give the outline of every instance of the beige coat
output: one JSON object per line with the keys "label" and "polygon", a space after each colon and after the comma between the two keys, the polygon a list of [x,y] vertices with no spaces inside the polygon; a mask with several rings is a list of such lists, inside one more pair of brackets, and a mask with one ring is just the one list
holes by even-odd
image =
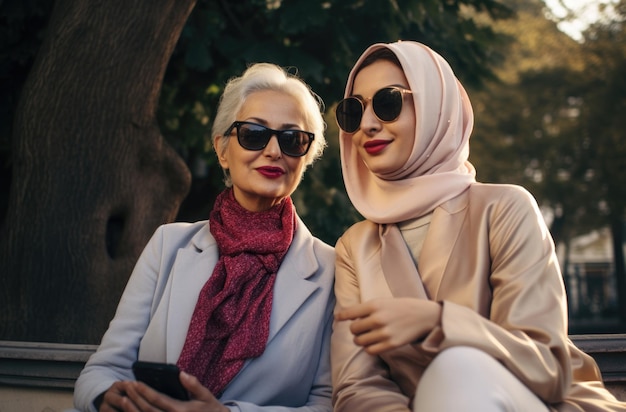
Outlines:
{"label": "beige coat", "polygon": [[[421,341],[386,353],[382,357],[370,356],[353,343],[348,321],[335,322],[331,346],[334,411],[408,411],[410,402],[424,370],[436,354],[448,347],[463,345],[481,349],[500,361],[546,403],[559,411],[615,411],[626,410],[603,386],[599,371],[593,359],[574,346],[567,337],[567,315],[565,291],[552,240],[534,199],[528,192],[517,186],[476,183],[459,196],[436,208],[418,261],[418,271],[429,299],[443,303],[441,324]],[[392,291],[417,290],[416,284],[419,280],[400,275],[396,280],[386,278],[381,269],[379,232],[383,227],[369,221],[354,224],[338,241],[335,289],[338,309],[379,297],[393,297]]]}

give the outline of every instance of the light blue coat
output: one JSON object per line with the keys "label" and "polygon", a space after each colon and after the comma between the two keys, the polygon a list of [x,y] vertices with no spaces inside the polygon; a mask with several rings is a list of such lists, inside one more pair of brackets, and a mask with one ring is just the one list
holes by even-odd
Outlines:
{"label": "light blue coat", "polygon": [[[329,358],[329,349],[334,303],[333,287],[335,254],[332,247],[313,237],[299,217],[297,229],[293,242],[278,271],[275,283],[269,337],[266,349],[260,357],[247,361],[239,373],[226,388],[220,400],[233,411],[331,411],[331,384]],[[113,319],[96,353],[92,355],[77,381],[74,394],[75,407],[83,411],[95,411],[92,403],[96,396],[108,389],[114,381],[134,379],[130,366],[136,360],[176,363],[184,344],[189,324],[200,290],[210,276],[218,258],[218,249],[214,237],[210,234],[208,221],[193,223],[175,223],[162,226],[157,230],[142,253],[130,278]]]}

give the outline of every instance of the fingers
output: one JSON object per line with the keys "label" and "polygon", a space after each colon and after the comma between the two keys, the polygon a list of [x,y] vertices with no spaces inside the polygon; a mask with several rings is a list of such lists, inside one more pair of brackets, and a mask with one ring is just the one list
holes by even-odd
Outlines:
{"label": "fingers", "polygon": [[378,301],[371,301],[349,307],[337,312],[335,316],[338,321],[349,320],[353,321],[350,325],[350,331],[356,335],[364,333],[377,328],[383,327],[385,324],[384,314],[380,313],[381,305]]}
{"label": "fingers", "polygon": [[435,302],[409,298],[379,298],[338,311],[335,319],[342,320],[350,320],[349,329],[354,336],[354,344],[363,347],[366,352],[372,354],[378,354],[415,341],[429,332],[440,322],[441,312],[441,305]]}
{"label": "fingers", "polygon": [[127,412],[135,412],[157,410],[153,408],[154,397],[150,401],[151,395],[150,391],[155,392],[145,384],[138,382],[131,382],[127,388],[127,396],[124,401],[122,411]]}
{"label": "fingers", "polygon": [[350,325],[350,330],[353,334],[358,335],[366,333],[370,331],[376,330],[381,333],[386,333],[385,327],[388,323],[383,314],[377,313],[372,313],[366,317],[357,319],[353,321]]}
{"label": "fingers", "polygon": [[354,336],[353,340],[356,345],[363,347],[365,351],[371,354],[378,354],[390,348],[387,343],[393,338],[390,329],[384,319],[372,309],[370,305],[359,305],[359,307],[352,307],[345,311],[342,315],[347,317],[347,319],[354,319],[351,323],[349,329]]}
{"label": "fingers", "polygon": [[363,347],[366,352],[372,355],[377,355],[389,350],[399,347],[405,343],[398,334],[394,334],[391,328],[385,327],[384,328],[376,329],[360,334],[355,334],[353,341],[357,345]]}
{"label": "fingers", "polygon": [[384,342],[380,342],[375,344],[363,347],[364,351],[369,354],[375,356],[375,355],[379,355],[391,349],[395,348],[395,346],[388,344],[390,343]]}
{"label": "fingers", "polygon": [[383,324],[374,321],[367,319],[353,321],[350,327],[350,329],[354,336],[353,340],[356,345],[363,347],[366,352],[373,355],[379,354],[398,345],[394,343],[395,337],[391,328]]}
{"label": "fingers", "polygon": [[210,390],[202,385],[196,377],[189,374],[185,372],[181,371],[179,378],[182,384],[188,391],[192,399],[195,399],[205,401],[216,401],[216,399],[210,391]]}
{"label": "fingers", "polygon": [[[128,389],[128,395],[129,399],[136,407],[138,411],[146,412],[149,411],[170,411],[177,410],[183,402],[172,398],[164,394],[159,392],[142,382],[136,381],[138,382],[132,382]],[[124,409],[124,412],[135,412],[135,409]]]}
{"label": "fingers", "polygon": [[126,381],[117,381],[106,391],[99,409],[100,412],[110,412],[115,411],[134,412],[138,411],[133,402],[128,397],[128,393],[132,382]]}
{"label": "fingers", "polygon": [[388,340],[392,337],[390,335],[387,331],[387,328],[377,328],[365,329],[362,331],[353,331],[351,327],[351,330],[354,336],[354,341],[356,345],[363,346],[368,346],[381,341]]}
{"label": "fingers", "polygon": [[358,304],[338,311],[335,315],[336,320],[341,321],[348,320],[352,320],[365,317],[370,315],[373,309],[371,303],[366,303]]}
{"label": "fingers", "polygon": [[219,402],[210,391],[205,387],[194,377],[181,371],[179,379],[191,396],[191,401],[179,401],[159,392],[145,384],[137,381],[125,381],[115,382],[105,393],[99,412],[140,412],[163,411],[188,411],[227,412],[229,409]]}
{"label": "fingers", "polygon": [[181,372],[179,378],[182,384],[187,390],[194,401],[202,402],[203,406],[203,411],[229,411],[229,409],[221,403],[218,400],[211,392],[210,390],[202,385],[197,378],[185,372]]}

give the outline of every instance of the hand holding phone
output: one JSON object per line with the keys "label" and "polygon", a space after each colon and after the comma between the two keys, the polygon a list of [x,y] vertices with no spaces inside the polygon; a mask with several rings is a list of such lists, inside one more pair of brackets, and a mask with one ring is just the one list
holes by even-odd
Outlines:
{"label": "hand holding phone", "polygon": [[187,391],[181,383],[179,378],[180,372],[179,368],[173,364],[149,362],[140,361],[136,361],[132,367],[133,372],[137,381],[143,382],[154,389],[173,398],[181,400],[189,400],[189,395]]}

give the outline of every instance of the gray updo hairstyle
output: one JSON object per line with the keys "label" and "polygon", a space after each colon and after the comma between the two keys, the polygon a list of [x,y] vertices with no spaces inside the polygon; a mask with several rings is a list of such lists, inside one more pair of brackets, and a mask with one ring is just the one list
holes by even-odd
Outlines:
{"label": "gray updo hairstyle", "polygon": [[[230,141],[230,136],[223,136],[227,130],[236,119],[238,113],[249,95],[254,92],[266,90],[278,91],[294,97],[300,104],[302,108],[305,122],[304,129],[316,135],[309,150],[305,157],[305,169],[321,156],[327,144],[324,134],[326,125],[323,118],[324,105],[322,99],[316,94],[311,89],[305,82],[295,75],[289,73],[280,66],[269,63],[257,63],[250,66],[241,76],[232,78],[227,83],[219,103],[212,128],[212,142],[215,149],[216,136],[222,136],[221,151],[218,156],[224,153]],[[224,170],[226,187],[233,186],[229,173]]]}

